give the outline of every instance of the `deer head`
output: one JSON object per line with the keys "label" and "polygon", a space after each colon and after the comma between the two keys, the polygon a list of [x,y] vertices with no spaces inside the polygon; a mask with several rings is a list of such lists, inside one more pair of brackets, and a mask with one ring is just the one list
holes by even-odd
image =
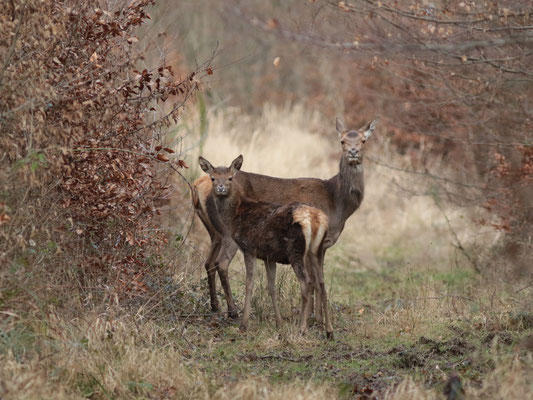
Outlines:
{"label": "deer head", "polygon": [[358,130],[347,130],[339,118],[336,119],[336,129],[339,135],[343,153],[343,156],[349,165],[356,166],[362,163],[363,157],[363,151],[366,141],[372,134],[379,119],[379,116],[377,118]]}
{"label": "deer head", "polygon": [[236,172],[241,168],[243,160],[243,156],[239,155],[236,159],[232,161],[230,167],[213,167],[211,163],[201,156],[199,158],[199,164],[202,170],[210,176],[212,183],[215,196],[228,196],[231,192],[232,184],[232,180]]}

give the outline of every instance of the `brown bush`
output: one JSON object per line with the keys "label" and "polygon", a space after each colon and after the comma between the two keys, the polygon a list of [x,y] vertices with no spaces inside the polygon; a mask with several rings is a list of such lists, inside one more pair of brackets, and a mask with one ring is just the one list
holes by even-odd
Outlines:
{"label": "brown bush", "polygon": [[15,275],[38,274],[37,267],[61,276],[94,277],[113,285],[123,293],[133,287],[143,291],[142,275],[149,264],[150,257],[165,241],[165,237],[153,229],[158,200],[165,191],[163,176],[171,168],[181,168],[185,164],[164,144],[166,129],[177,120],[179,112],[198,88],[197,71],[181,78],[175,75],[172,68],[164,63],[151,69],[137,67],[145,64],[141,40],[135,36],[138,27],[150,18],[145,10],[154,0],[138,0],[128,5],[124,2],[112,9],[96,8],[92,2],[81,1],[63,2],[30,0],[9,2],[0,11],[0,126],[1,180],[0,205],[0,262],[10,265]]}

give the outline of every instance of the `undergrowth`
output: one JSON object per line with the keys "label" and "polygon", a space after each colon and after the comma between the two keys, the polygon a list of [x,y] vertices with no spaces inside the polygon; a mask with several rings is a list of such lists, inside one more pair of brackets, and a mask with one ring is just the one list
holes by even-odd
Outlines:
{"label": "undergrowth", "polygon": [[[92,299],[85,298],[91,305],[85,306],[72,300],[80,295],[74,292],[68,302],[70,312],[47,303],[45,294],[37,293],[31,304],[36,308],[23,312],[12,306],[4,309],[0,333],[0,393],[5,399],[24,398],[257,398],[274,399],[289,395],[304,398],[439,398],[451,375],[459,376],[468,398],[527,398],[533,391],[531,336],[533,332],[533,317],[527,305],[531,298],[531,288],[519,291],[515,287],[498,287],[491,283],[467,278],[472,285],[469,293],[457,288],[439,298],[426,298],[416,279],[400,281],[401,291],[394,292],[388,282],[391,277],[386,271],[377,280],[375,275],[363,273],[358,278],[363,285],[372,282],[375,289],[357,301],[341,301],[333,297],[331,305],[335,328],[335,340],[326,341],[319,326],[313,326],[304,337],[297,333],[298,308],[291,298],[297,291],[297,281],[283,270],[278,289],[284,325],[281,330],[276,330],[265,286],[264,274],[260,274],[254,300],[254,312],[248,333],[240,333],[237,322],[209,312],[209,301],[205,280],[190,279],[171,290],[154,291],[130,303],[114,304],[108,301],[98,304]],[[419,273],[427,284],[442,288],[442,281],[433,274]],[[240,285],[233,285],[238,299],[243,295]],[[487,287],[497,292],[495,296],[486,296]],[[336,273],[333,266],[327,275]],[[159,282],[171,286],[172,282]]]}

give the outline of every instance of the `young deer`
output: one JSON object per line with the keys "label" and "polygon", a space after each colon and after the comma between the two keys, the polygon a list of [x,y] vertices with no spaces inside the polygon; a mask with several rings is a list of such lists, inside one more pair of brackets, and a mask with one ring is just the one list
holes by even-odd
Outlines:
{"label": "young deer", "polygon": [[327,296],[321,267],[319,261],[328,227],[328,219],[324,212],[308,205],[296,202],[284,205],[247,198],[241,187],[232,179],[241,168],[243,159],[242,154],[232,162],[229,168],[223,167],[214,168],[205,158],[199,156],[199,163],[203,171],[207,173],[211,181],[214,206],[208,209],[208,215],[217,230],[232,238],[244,254],[246,270],[246,288],[244,308],[240,329],[246,331],[249,320],[256,258],[264,259],[267,272],[268,290],[272,300],[277,326],[282,325],[276,297],[275,282],[275,274],[269,266],[276,263],[291,264],[298,279],[301,287],[302,305],[300,317],[300,332],[305,332],[311,304],[310,299],[313,289],[320,293],[326,324],[326,336],[331,339],[333,330],[327,307]]}
{"label": "young deer", "polygon": [[[342,149],[339,171],[335,176],[326,180],[311,178],[284,179],[240,171],[235,174],[234,181],[238,183],[246,197],[252,199],[283,204],[295,202],[305,203],[324,211],[329,220],[329,228],[319,261],[322,266],[325,250],[334,245],[343,230],[345,222],[359,207],[364,197],[363,152],[366,141],[374,131],[378,118],[358,130],[347,130],[339,119],[336,119],[336,127]],[[211,195],[212,183],[208,176],[204,176],[194,181],[193,201],[197,214],[208,231],[211,238],[211,248],[205,264],[208,277],[212,311],[218,311],[219,307],[216,291],[215,271],[218,271],[225,294],[228,307],[228,313],[231,318],[236,318],[238,314],[231,292],[227,275],[228,267],[238,248],[230,236],[216,229],[216,221],[212,221],[208,211],[215,206]],[[276,268],[275,261],[267,260],[267,269],[275,278]],[[317,314],[317,318],[321,322],[321,315]],[[317,313],[321,311],[317,306]]]}

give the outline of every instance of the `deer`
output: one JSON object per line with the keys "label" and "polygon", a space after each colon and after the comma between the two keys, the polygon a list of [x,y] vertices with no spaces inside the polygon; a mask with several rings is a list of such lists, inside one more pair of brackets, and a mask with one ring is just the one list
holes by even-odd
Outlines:
{"label": "deer", "polygon": [[215,208],[208,209],[208,215],[218,231],[223,232],[232,238],[244,255],[246,271],[246,287],[244,307],[240,328],[245,332],[249,322],[256,258],[264,260],[267,271],[267,286],[273,305],[277,327],[280,328],[282,321],[277,302],[275,287],[275,275],[268,268],[273,263],[291,264],[300,284],[302,303],[300,315],[300,333],[305,333],[310,309],[312,289],[319,292],[326,323],[326,338],[332,338],[333,330],[327,309],[327,293],[325,288],[322,269],[319,260],[328,228],[328,219],[323,211],[302,203],[294,202],[287,204],[280,204],[247,198],[237,182],[233,182],[233,178],[242,166],[243,158],[241,154],[227,167],[213,167],[211,163],[200,156],[199,161],[202,170],[208,174],[212,183],[212,192]]}
{"label": "deer", "polygon": [[[238,170],[232,178],[240,187],[247,198],[283,204],[295,202],[306,203],[323,211],[328,218],[328,230],[318,262],[323,266],[325,251],[335,244],[343,230],[347,220],[359,207],[363,201],[365,184],[364,179],[363,159],[365,144],[374,131],[380,116],[358,129],[346,129],[340,118],[336,118],[336,128],[342,151],[338,173],[329,179],[307,178],[279,178]],[[229,235],[222,230],[217,230],[215,206],[212,196],[212,182],[209,176],[202,176],[193,182],[193,203],[196,213],[209,233],[211,240],[211,246],[205,262],[209,287],[211,308],[214,313],[220,311],[216,290],[216,272],[218,272],[224,292],[230,318],[238,318],[238,313],[231,291],[228,276],[228,268],[239,247]],[[267,274],[272,274],[275,281],[276,263],[267,259]],[[317,306],[316,320],[322,323],[322,310]],[[317,304],[321,305],[321,300],[317,291]]]}

